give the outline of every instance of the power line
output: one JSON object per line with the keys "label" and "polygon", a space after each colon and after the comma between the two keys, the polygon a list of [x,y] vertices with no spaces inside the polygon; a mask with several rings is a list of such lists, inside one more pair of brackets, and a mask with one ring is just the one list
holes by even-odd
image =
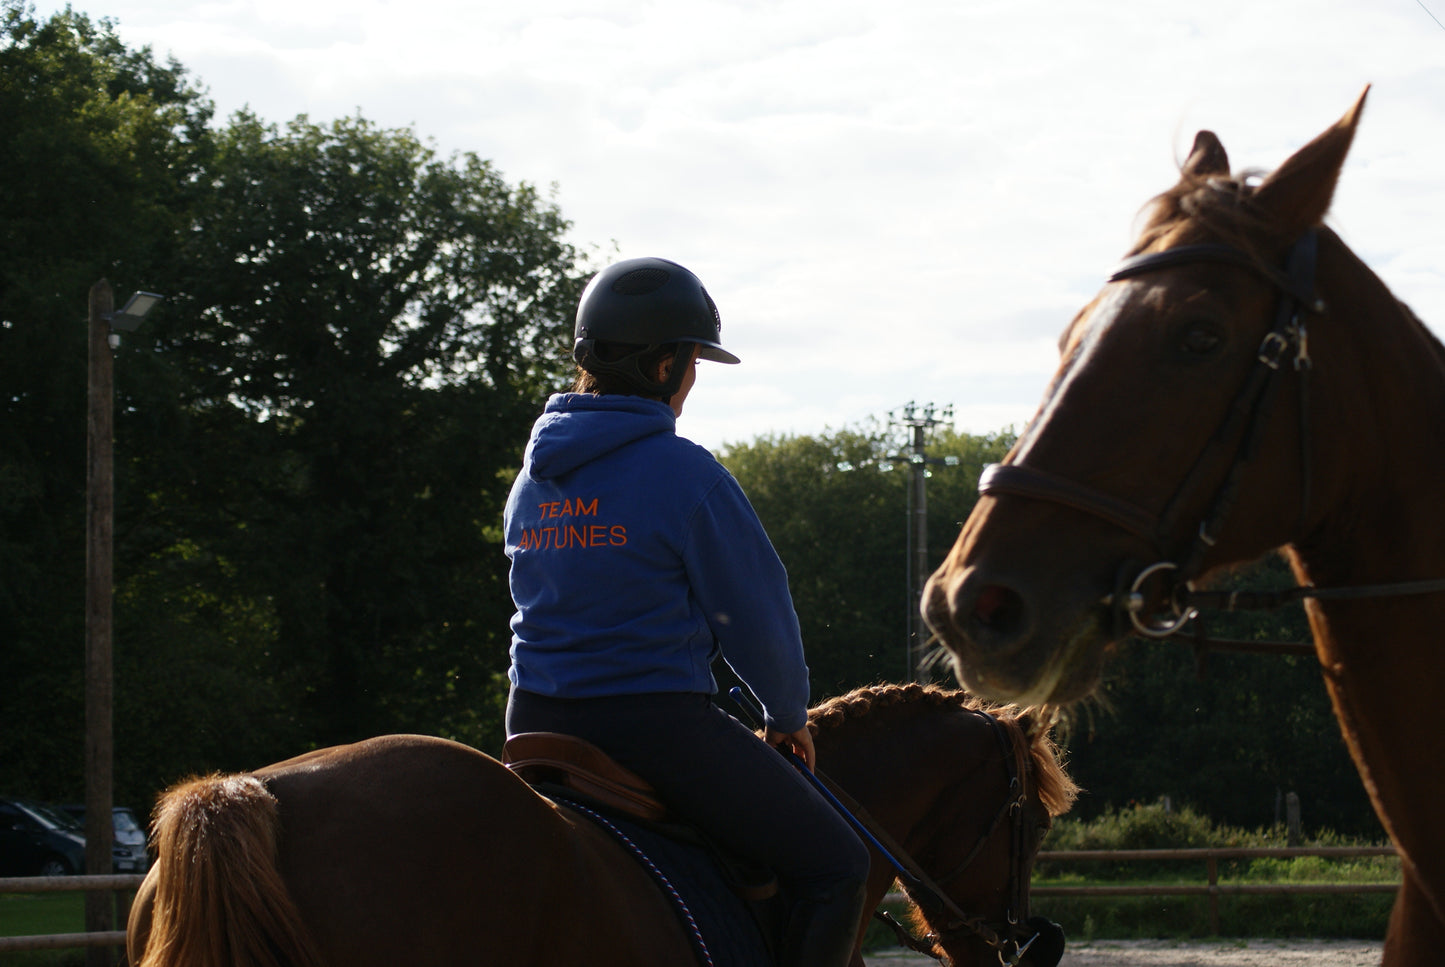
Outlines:
{"label": "power line", "polygon": [[1443,23],[1437,18],[1435,16],[1425,4],[1423,0],[1417,0],[1417,2],[1434,21],[1445,30],[1445,23]]}

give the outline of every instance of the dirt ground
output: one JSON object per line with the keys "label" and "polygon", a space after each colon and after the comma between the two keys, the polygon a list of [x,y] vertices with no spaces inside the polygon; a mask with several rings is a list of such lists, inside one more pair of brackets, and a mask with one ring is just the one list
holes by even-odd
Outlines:
{"label": "dirt ground", "polygon": [[[1209,942],[1184,942],[1163,940],[1078,942],[1069,944],[1059,967],[1379,967],[1382,947],[1381,942],[1353,941],[1272,940],[1232,940]],[[937,967],[937,961],[912,953],[881,952],[864,959],[869,967]]]}

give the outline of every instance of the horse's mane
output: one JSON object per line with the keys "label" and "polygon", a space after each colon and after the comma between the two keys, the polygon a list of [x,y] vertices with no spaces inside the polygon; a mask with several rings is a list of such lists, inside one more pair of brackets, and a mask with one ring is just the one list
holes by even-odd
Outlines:
{"label": "horse's mane", "polygon": [[882,684],[858,688],[846,694],[828,699],[809,711],[809,723],[814,732],[865,717],[877,711],[902,705],[911,706],[943,706],[958,707],[971,711],[993,711],[996,707],[963,691],[946,689],[932,684],[909,683],[905,684]]}
{"label": "horse's mane", "polygon": [[1011,705],[994,705],[960,690],[952,690],[929,684],[908,683],[875,685],[856,689],[846,694],[829,699],[809,711],[809,725],[814,734],[891,710],[954,708],[990,715],[1004,727],[1017,757],[1019,772],[1032,771],[1038,796],[1051,815],[1056,816],[1068,811],[1080,790],[1061,765],[1061,753],[1045,727],[1033,728],[1034,710]]}

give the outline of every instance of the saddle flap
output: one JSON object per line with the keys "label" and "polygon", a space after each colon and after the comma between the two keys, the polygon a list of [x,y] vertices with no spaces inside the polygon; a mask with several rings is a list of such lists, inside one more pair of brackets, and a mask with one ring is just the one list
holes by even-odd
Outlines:
{"label": "saddle flap", "polygon": [[650,822],[658,822],[665,818],[667,811],[651,785],[640,776],[616,762],[601,749],[581,738],[560,733],[533,732],[514,735],[504,743],[502,762],[530,785],[547,784],[559,785],[587,796],[603,805]]}

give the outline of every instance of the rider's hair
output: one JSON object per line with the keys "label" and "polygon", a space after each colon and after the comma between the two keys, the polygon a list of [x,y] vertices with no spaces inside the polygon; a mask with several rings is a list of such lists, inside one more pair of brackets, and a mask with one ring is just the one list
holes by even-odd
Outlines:
{"label": "rider's hair", "polygon": [[[645,374],[655,374],[663,361],[678,354],[681,343],[672,342],[650,347],[639,344],[617,342],[599,341],[595,344],[594,351],[600,359],[606,362],[616,362],[636,353],[640,371]],[[632,381],[613,373],[591,373],[578,365],[572,391],[580,393],[619,395],[650,395]]]}

